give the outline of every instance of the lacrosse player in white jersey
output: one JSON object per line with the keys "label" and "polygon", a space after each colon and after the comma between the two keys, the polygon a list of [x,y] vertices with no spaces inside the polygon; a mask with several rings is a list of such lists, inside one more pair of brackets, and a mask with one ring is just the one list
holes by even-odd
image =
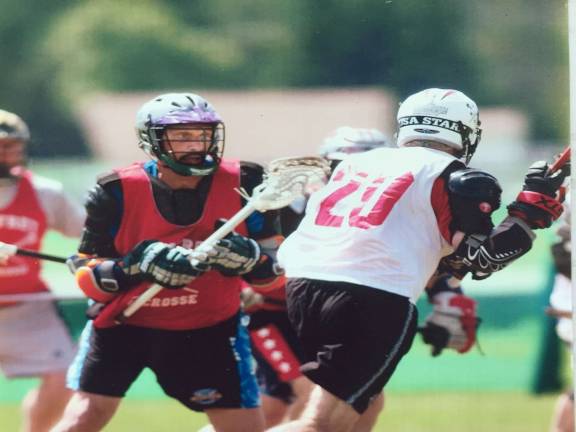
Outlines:
{"label": "lacrosse player in white jersey", "polygon": [[65,386],[65,376],[66,370],[74,355],[75,348],[70,334],[54,302],[50,300],[9,302],[2,301],[1,297],[14,295],[32,299],[38,294],[47,293],[48,289],[40,274],[42,264],[36,259],[14,255],[14,246],[39,251],[46,230],[53,229],[72,237],[80,237],[85,216],[81,205],[70,200],[64,193],[61,184],[33,174],[24,168],[27,143],[30,137],[28,127],[21,118],[12,113],[0,109],[0,240],[7,243],[0,243],[0,371],[9,379],[23,377],[39,377],[40,385],[28,393],[23,402],[23,430],[33,432],[48,431],[61,414],[70,395]]}
{"label": "lacrosse player in white jersey", "polygon": [[[311,195],[302,224],[280,247],[279,258],[286,271],[288,314],[301,342],[307,360],[301,370],[316,386],[300,419],[273,429],[277,431],[317,431],[350,432],[373,398],[380,394],[401,359],[409,350],[417,328],[416,301],[435,273],[441,260],[449,270],[462,276],[468,272],[479,279],[501,269],[530,249],[534,236],[532,229],[548,227],[561,213],[556,194],[568,172],[568,166],[549,176],[547,163],[541,162],[532,165],[526,177],[523,190],[508,208],[508,216],[494,229],[490,214],[500,206],[501,189],[496,179],[483,171],[466,168],[481,138],[479,114],[475,102],[459,91],[433,88],[419,92],[407,98],[398,109],[398,149],[382,148],[348,157],[336,169],[326,187]],[[449,287],[451,281],[442,277],[430,283],[433,310],[426,322],[427,342],[438,348],[446,347],[465,353],[470,348],[477,323],[474,300]]]}
{"label": "lacrosse player in white jersey", "polygon": [[[262,396],[265,419],[268,427],[299,417],[313,387],[312,383],[298,371],[304,359],[298,339],[287,317],[285,287],[282,286],[273,290],[261,290],[248,287],[242,291],[246,310],[251,316],[250,327],[253,344],[253,351],[257,364],[257,374]],[[358,128],[344,126],[338,128],[326,138],[320,147],[318,153],[330,162],[332,170],[347,156],[388,145],[390,141],[384,134],[376,129]],[[291,205],[281,209],[281,221],[282,233],[285,237],[294,231],[302,219],[308,196],[303,196]],[[383,394],[374,401],[357,426],[356,431],[370,431],[383,405]],[[269,349],[270,343],[274,343],[274,350]]]}

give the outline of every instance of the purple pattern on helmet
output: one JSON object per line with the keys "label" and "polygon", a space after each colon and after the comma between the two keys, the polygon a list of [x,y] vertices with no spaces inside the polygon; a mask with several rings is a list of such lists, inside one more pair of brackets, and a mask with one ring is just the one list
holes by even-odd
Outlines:
{"label": "purple pattern on helmet", "polygon": [[193,108],[177,109],[164,116],[157,119],[154,123],[159,124],[168,125],[172,124],[193,123],[197,122],[204,123],[214,123],[222,121],[219,115],[214,111],[209,111],[194,106]]}

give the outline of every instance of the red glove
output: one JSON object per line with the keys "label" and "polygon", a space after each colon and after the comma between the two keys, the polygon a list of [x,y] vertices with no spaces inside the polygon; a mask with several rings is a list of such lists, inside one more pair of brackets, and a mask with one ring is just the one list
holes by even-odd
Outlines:
{"label": "red glove", "polygon": [[480,319],[476,315],[476,301],[473,299],[464,295],[452,292],[443,291],[435,295],[432,299],[434,305],[431,314],[426,318],[425,325],[421,330],[424,342],[433,346],[432,355],[434,356],[439,355],[444,348],[453,349],[460,353],[468,352],[475,343],[477,329],[480,323]]}
{"label": "red glove", "polygon": [[517,217],[523,220],[533,229],[543,228],[547,228],[562,214],[563,210],[562,202],[564,198],[561,190],[564,180],[570,173],[570,164],[566,164],[560,169],[550,175],[548,164],[544,161],[540,161],[533,163],[525,177],[523,189],[518,195],[515,201],[508,206],[508,211],[511,216]]}

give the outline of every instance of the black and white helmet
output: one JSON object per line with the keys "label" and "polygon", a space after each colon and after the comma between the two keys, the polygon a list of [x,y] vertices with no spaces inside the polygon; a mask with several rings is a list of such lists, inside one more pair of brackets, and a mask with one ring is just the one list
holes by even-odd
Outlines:
{"label": "black and white helmet", "polygon": [[[192,93],[170,93],[158,96],[144,104],[137,113],[136,120],[136,130],[140,147],[152,158],[163,162],[176,173],[187,176],[201,176],[213,174],[221,161],[224,150],[224,124],[221,118],[209,102],[202,97]],[[192,128],[205,128],[211,131],[212,139],[208,146],[201,155],[201,162],[192,164],[180,162],[175,158],[173,153],[163,141],[166,128],[175,125],[188,125]]]}
{"label": "black and white helmet", "polygon": [[481,135],[479,113],[476,103],[460,91],[448,89],[431,88],[409,96],[400,106],[397,117],[398,125],[397,146],[402,147],[407,143],[415,140],[436,141],[444,144],[458,151],[456,155],[468,164],[480,141]]}
{"label": "black and white helmet", "polygon": [[331,135],[325,139],[319,150],[319,155],[329,160],[341,160],[350,154],[363,152],[388,145],[388,141],[384,134],[377,129],[355,128],[345,126],[339,128]]}
{"label": "black and white helmet", "polygon": [[0,139],[16,139],[21,140],[27,142],[30,138],[30,133],[28,127],[24,121],[17,115],[10,112],[4,110],[0,110]]}

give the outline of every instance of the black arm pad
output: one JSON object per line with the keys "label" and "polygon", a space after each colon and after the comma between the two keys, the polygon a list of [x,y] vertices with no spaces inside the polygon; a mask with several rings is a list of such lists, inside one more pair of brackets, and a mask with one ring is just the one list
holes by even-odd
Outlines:
{"label": "black arm pad", "polygon": [[523,255],[531,249],[534,235],[524,222],[516,218],[508,217],[488,236],[474,234],[466,235],[458,247],[454,254],[461,259],[464,264],[473,275],[473,279],[482,279],[497,271],[501,270],[513,261]]}

